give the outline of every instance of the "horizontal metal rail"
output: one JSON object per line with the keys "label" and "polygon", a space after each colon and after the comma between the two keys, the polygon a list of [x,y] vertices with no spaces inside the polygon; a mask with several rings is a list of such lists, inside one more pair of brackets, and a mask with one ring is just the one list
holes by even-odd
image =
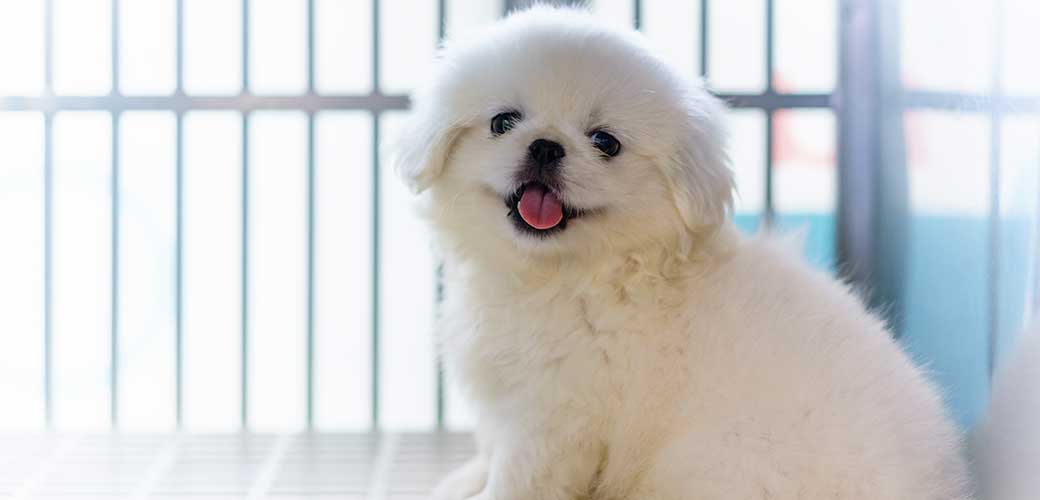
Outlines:
{"label": "horizontal metal rail", "polygon": [[726,102],[733,108],[750,108],[768,110],[796,108],[828,108],[833,106],[831,94],[791,94],[768,92],[759,94],[715,94]]}
{"label": "horizontal metal rail", "polygon": [[[242,111],[271,110],[293,110],[313,112],[332,109],[373,111],[406,110],[411,105],[407,95],[389,95],[373,93],[365,95],[328,95],[312,94],[290,95],[262,95],[246,94],[219,96],[207,95],[130,96],[115,94],[100,96],[68,96],[0,97],[0,109],[14,111],[41,111],[45,112],[98,110],[118,112],[140,110],[167,110],[181,112],[200,110],[229,110]],[[736,108],[782,109],[787,108],[826,108],[832,105],[830,94],[786,94],[776,93],[742,94],[718,93],[717,96]]]}
{"label": "horizontal metal rail", "polygon": [[377,112],[408,109],[409,101],[406,96],[377,94],[336,96],[309,94],[290,96],[274,96],[241,94],[225,96],[194,96],[190,95],[142,96],[109,95],[105,96],[0,97],[0,109],[16,111],[41,111],[45,112],[98,110],[116,112],[142,110],[166,110],[180,112],[203,110],[229,110],[246,112],[260,110],[291,110],[313,112],[331,109],[373,111]]}
{"label": "horizontal metal rail", "polygon": [[924,91],[903,91],[900,103],[905,107],[913,109],[940,109],[963,112],[986,112],[995,111],[1001,113],[1040,113],[1040,96],[1019,96],[1007,95],[997,92],[989,94],[959,93]]}

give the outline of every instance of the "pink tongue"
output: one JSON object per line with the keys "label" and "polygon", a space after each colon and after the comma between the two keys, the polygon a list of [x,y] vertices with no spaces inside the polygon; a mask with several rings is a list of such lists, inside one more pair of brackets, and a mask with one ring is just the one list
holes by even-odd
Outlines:
{"label": "pink tongue", "polygon": [[562,206],[555,194],[546,190],[544,186],[537,184],[531,184],[524,191],[518,205],[519,213],[525,222],[536,229],[543,230],[549,229],[559,224],[563,218]]}

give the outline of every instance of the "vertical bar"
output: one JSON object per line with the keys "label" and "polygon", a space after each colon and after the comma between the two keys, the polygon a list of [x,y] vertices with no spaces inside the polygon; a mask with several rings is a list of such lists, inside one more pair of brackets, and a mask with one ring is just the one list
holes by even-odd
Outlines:
{"label": "vertical bar", "polygon": [[[1033,248],[1034,259],[1033,266],[1033,303],[1030,317],[1034,322],[1040,313],[1040,199],[1038,199],[1036,205],[1036,209],[1035,218],[1036,222],[1034,231]],[[1040,198],[1040,182],[1038,182],[1035,193],[1038,198]],[[1035,166],[1040,170],[1040,162]]]}
{"label": "vertical bar", "polygon": [[119,420],[118,408],[119,402],[119,353],[120,349],[119,336],[120,332],[119,317],[119,250],[120,234],[119,227],[120,197],[119,193],[120,185],[119,138],[119,125],[121,114],[114,110],[111,114],[112,127],[111,150],[112,148],[111,201],[112,205],[111,212],[111,300],[110,309],[111,319],[110,362],[110,408],[111,424],[113,428],[117,428]]}
{"label": "vertical bar", "polygon": [[249,73],[250,69],[249,59],[250,51],[249,37],[250,19],[250,0],[242,0],[242,5],[241,14],[242,18],[241,47],[242,67],[240,95],[251,93],[249,85],[250,81]]}
{"label": "vertical bar", "polygon": [[[176,226],[175,259],[175,383],[176,425],[179,430],[183,427],[183,239],[183,157],[184,153],[183,140],[183,112],[176,111],[175,176],[175,222]],[[176,84],[175,95],[183,96],[183,43],[184,33],[183,0],[176,0]]]}
{"label": "vertical bar", "polygon": [[709,10],[710,0],[700,0],[700,74],[703,79],[707,80],[708,71],[709,53],[708,49],[709,39]]}
{"label": "vertical bar", "polygon": [[997,341],[999,341],[1000,315],[999,301],[1000,295],[1001,219],[1000,206],[1000,185],[1001,177],[1000,166],[1002,153],[1001,142],[1003,93],[1001,88],[1002,60],[1002,52],[1003,0],[994,0],[992,4],[993,11],[992,50],[993,63],[991,70],[990,139],[990,192],[989,200],[990,208],[988,230],[988,251],[989,255],[988,270],[988,311],[989,317],[987,341],[987,373],[991,384],[996,362]]}
{"label": "vertical bar", "polygon": [[249,225],[250,221],[249,212],[249,111],[244,111],[241,116],[242,132],[241,154],[242,158],[241,201],[241,275],[240,293],[241,297],[241,311],[240,388],[240,422],[243,429],[248,428],[248,400],[249,394],[248,371],[249,325],[248,320],[249,300]]}
{"label": "vertical bar", "polygon": [[111,6],[110,10],[111,20],[111,40],[110,44],[111,62],[111,85],[110,96],[119,96],[121,92],[119,84],[119,69],[120,64],[119,53],[120,26],[119,23],[119,10],[120,0],[111,0]]}
{"label": "vertical bar", "polygon": [[861,0],[842,0],[843,5],[838,10],[840,18],[839,83],[836,89],[839,136],[837,144],[838,168],[837,246],[838,268],[849,281],[862,285],[872,280],[871,269],[876,258],[872,242],[876,236],[875,209],[878,189],[874,166],[880,154],[877,150],[878,136],[875,132],[879,118],[877,109],[880,92],[878,50],[878,20],[874,11]]}
{"label": "vertical bar", "polygon": [[773,94],[775,90],[773,78],[773,73],[775,65],[774,43],[775,25],[775,0],[765,0],[765,16],[766,14],[765,25],[766,32],[765,39],[766,45],[765,50],[766,90],[766,94]]}
{"label": "vertical bar", "polygon": [[[52,350],[51,346],[53,322],[52,286],[53,282],[53,155],[53,112],[44,112],[44,270],[44,371],[43,375],[45,414],[47,428],[53,428],[53,383]],[[53,97],[53,0],[44,0],[44,28],[45,32],[44,51],[44,62],[45,82],[44,95]]]}
{"label": "vertical bar", "polygon": [[891,103],[901,103],[903,91],[901,76],[901,49],[902,23],[900,4],[891,0],[865,2],[878,20],[878,45],[876,58],[878,63],[879,97],[875,113],[879,115],[875,132],[878,138],[876,148],[880,153],[876,164],[878,180],[877,192],[881,195],[874,208],[876,216],[872,245],[877,256],[871,271],[878,277],[871,279],[870,288],[874,290],[874,304],[885,308],[895,338],[901,338],[905,328],[903,315],[906,303],[905,283],[909,256],[911,208],[911,198],[903,107]]}
{"label": "vertical bar", "polygon": [[899,12],[892,0],[841,0],[840,19],[839,81],[835,98],[839,135],[837,143],[838,163],[837,249],[838,265],[844,279],[863,291],[871,309],[885,311],[889,325],[897,339],[901,334],[908,235],[909,197],[902,117],[900,102],[901,84],[899,78]]}
{"label": "vertical bar", "polygon": [[[314,360],[315,338],[314,326],[315,310],[315,159],[315,112],[308,112],[307,117],[307,255],[306,279],[307,281],[306,330],[306,425],[308,430],[314,430],[314,383],[315,375]],[[307,7],[307,93],[312,96],[315,91],[315,15],[315,0],[308,0]]]}
{"label": "vertical bar", "polygon": [[45,418],[48,430],[53,427],[53,381],[52,350],[51,345],[53,325],[53,308],[52,304],[53,290],[53,201],[53,113],[47,112],[44,116],[44,158],[43,173],[44,195],[44,333],[44,361],[43,386],[44,392]]}
{"label": "vertical bar", "polygon": [[312,95],[315,91],[316,76],[315,57],[315,0],[308,0],[307,7],[307,73],[307,93]]}
{"label": "vertical bar", "polygon": [[439,45],[443,41],[446,36],[446,32],[447,28],[446,24],[447,8],[447,0],[437,0],[437,18],[438,28],[437,32]]}
{"label": "vertical bar", "polygon": [[183,289],[183,256],[184,238],[183,215],[183,162],[184,150],[183,137],[184,133],[183,126],[184,116],[183,112],[176,112],[175,161],[175,256],[175,289],[174,293],[175,337],[175,392],[176,426],[180,430],[183,426]]}
{"label": "vertical bar", "polygon": [[[380,249],[380,159],[379,154],[380,132],[380,116],[378,111],[372,111],[372,118],[372,170],[372,185],[373,191],[372,204],[372,264],[373,268],[372,281],[372,375],[371,407],[373,428],[379,428],[380,360],[379,328],[380,294],[380,266],[381,262]],[[380,23],[379,0],[372,0],[372,82],[373,94],[380,95]]]}
{"label": "vertical bar", "polygon": [[312,430],[314,426],[315,390],[315,369],[314,365],[315,337],[314,325],[315,313],[315,223],[316,216],[315,187],[315,115],[312,111],[307,116],[307,142],[306,146],[307,164],[307,258],[306,280],[307,282],[306,327],[306,424],[308,430]]}
{"label": "vertical bar", "polygon": [[[775,109],[766,109],[766,144],[765,207],[765,227],[771,227],[775,217],[773,175],[774,167],[774,149],[775,145],[774,120]],[[774,0],[766,0],[765,23],[766,34],[765,38],[766,48],[765,58],[766,74],[766,95],[774,95],[773,75],[774,65],[774,26],[775,22],[774,7]]]}
{"label": "vertical bar", "polygon": [[242,113],[242,148],[241,211],[241,283],[240,287],[241,301],[241,343],[240,356],[241,360],[240,381],[241,386],[240,395],[240,422],[243,429],[248,428],[248,399],[249,393],[248,370],[249,325],[248,321],[249,301],[249,252],[248,248],[249,234],[249,129],[250,122],[248,111]]}
{"label": "vertical bar", "polygon": [[775,155],[773,148],[776,147],[775,134],[772,128],[776,125],[773,118],[777,111],[772,108],[764,108],[765,114],[765,212],[763,215],[764,228],[768,229],[773,227],[773,220],[776,214],[776,211],[773,205],[773,159]]}
{"label": "vertical bar", "polygon": [[[443,429],[445,425],[445,391],[444,368],[443,359],[435,347],[436,393],[436,420],[438,429]],[[443,259],[437,266],[435,281],[436,287],[435,308],[436,320],[440,320],[441,308],[443,300]],[[446,0],[438,0],[437,6],[438,38],[440,46],[446,35],[446,21],[447,9]],[[434,331],[439,335],[439,331],[436,327]]]}
{"label": "vertical bar", "polygon": [[53,0],[44,0],[44,85],[43,94],[46,96],[53,96],[53,55],[54,35],[53,30],[54,26],[54,9]]}
{"label": "vertical bar", "polygon": [[636,30],[642,30],[642,0],[633,0],[633,28]]}
{"label": "vertical bar", "polygon": [[[241,361],[240,422],[242,429],[248,429],[248,400],[249,394],[248,369],[249,325],[248,321],[249,301],[249,187],[249,112],[245,110],[242,114],[242,153],[241,208],[242,212],[241,231],[241,343],[240,357]],[[242,95],[249,94],[249,8],[250,0],[242,0]]]}
{"label": "vertical bar", "polygon": [[[111,114],[111,153],[112,169],[110,190],[111,202],[111,290],[110,313],[111,330],[110,347],[110,419],[112,428],[117,428],[119,420],[119,349],[119,253],[120,233],[119,228],[120,194],[119,127],[120,113],[114,110]],[[119,0],[111,0],[111,41],[110,46],[112,62],[111,67],[112,88],[111,93],[113,97],[118,96],[119,90]]]}

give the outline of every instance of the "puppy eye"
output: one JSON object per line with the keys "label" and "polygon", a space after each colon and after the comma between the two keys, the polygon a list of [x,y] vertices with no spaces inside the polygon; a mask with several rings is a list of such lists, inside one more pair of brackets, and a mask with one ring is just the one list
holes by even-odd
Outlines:
{"label": "puppy eye", "polygon": [[499,135],[503,134],[514,127],[521,119],[522,117],[520,113],[516,111],[509,111],[498,114],[492,118],[490,128],[493,135]]}
{"label": "puppy eye", "polygon": [[620,154],[621,144],[613,135],[601,130],[593,132],[590,136],[593,145],[608,157],[613,157]]}

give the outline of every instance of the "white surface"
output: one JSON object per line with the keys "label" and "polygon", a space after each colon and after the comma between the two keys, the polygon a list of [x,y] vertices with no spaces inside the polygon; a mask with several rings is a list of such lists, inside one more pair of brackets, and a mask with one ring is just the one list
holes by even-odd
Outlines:
{"label": "white surface", "polygon": [[82,435],[0,435],[0,498],[43,498],[71,496],[96,499],[125,498],[235,499],[252,498],[314,498],[396,500],[425,498],[437,481],[473,454],[472,440],[466,434],[300,434],[184,434],[134,435],[106,434]]}
{"label": "white surface", "polygon": [[236,94],[241,90],[242,70],[242,13],[240,0],[184,0],[184,72],[183,76],[185,91],[190,94]]}
{"label": "white surface", "polygon": [[55,426],[65,430],[101,430],[108,426],[111,302],[111,122],[109,114],[101,112],[60,112],[54,117],[52,281],[53,320],[51,334]]}
{"label": "white surface", "polygon": [[[384,155],[380,168],[380,208],[381,212],[380,245],[379,338],[380,343],[379,370],[381,389],[379,397],[381,422],[386,428],[416,430],[432,428],[435,423],[436,393],[433,323],[435,316],[436,263],[429,231],[414,209],[414,198],[397,176]],[[383,138],[391,138],[408,117],[408,113],[384,113],[381,133]]]}
{"label": "white surface", "polygon": [[249,428],[262,431],[303,430],[305,422],[306,394],[307,262],[307,160],[306,118],[303,113],[292,111],[265,111],[252,114],[249,129],[249,154],[248,329],[248,396]]}
{"label": "white surface", "polygon": [[119,0],[119,91],[125,94],[142,95],[167,95],[174,91],[176,79],[175,49],[176,45],[176,6],[174,0]]}
{"label": "white surface", "polygon": [[4,72],[4,77],[0,79],[0,95],[38,95],[43,87],[44,73],[44,28],[44,2],[0,2],[0,66]]}
{"label": "white surface", "polygon": [[372,42],[371,3],[351,0],[315,0],[315,83],[320,93],[331,94],[349,93],[365,94],[371,90],[371,46]]}
{"label": "white surface", "polygon": [[120,384],[119,415],[121,428],[127,430],[169,431],[175,427],[175,377],[174,358],[168,354],[175,350],[175,286],[176,192],[169,187],[175,184],[175,118],[173,113],[161,111],[125,112],[120,119],[120,185],[121,195],[119,217],[119,363]]}
{"label": "white surface", "polygon": [[240,114],[228,112],[190,112],[184,117],[183,226],[183,289],[184,417],[186,427],[195,430],[234,430],[239,424],[240,392],[241,304],[241,204],[242,186],[241,147],[242,131]]}
{"label": "white surface", "polygon": [[372,231],[372,118],[366,112],[335,112],[319,113],[315,119],[315,260],[314,264],[315,408],[315,425],[321,430],[367,430],[371,422],[371,392],[372,246],[370,238]]}
{"label": "white surface", "polygon": [[307,4],[302,0],[250,0],[249,5],[249,75],[251,91],[257,94],[290,95],[305,93],[307,86]]}
{"label": "white surface", "polygon": [[735,0],[721,1],[715,0],[710,3],[708,16],[709,27],[709,58],[708,79],[713,90],[725,92],[760,92],[766,88],[765,53],[765,2],[761,0]]}
{"label": "white surface", "polygon": [[69,95],[103,95],[109,92],[112,86],[111,76],[111,0],[56,0],[53,4],[53,75],[54,93]]}
{"label": "white surface", "polygon": [[0,331],[0,399],[5,403],[0,425],[8,429],[40,429],[43,422],[43,380],[37,375],[43,371],[43,344],[37,338],[21,332],[43,332],[44,289],[42,277],[44,266],[44,244],[43,165],[43,116],[37,113],[0,113],[0,147],[8,158],[0,162],[0,233],[6,241],[19,243],[0,245],[0,301],[0,318],[4,319]]}

